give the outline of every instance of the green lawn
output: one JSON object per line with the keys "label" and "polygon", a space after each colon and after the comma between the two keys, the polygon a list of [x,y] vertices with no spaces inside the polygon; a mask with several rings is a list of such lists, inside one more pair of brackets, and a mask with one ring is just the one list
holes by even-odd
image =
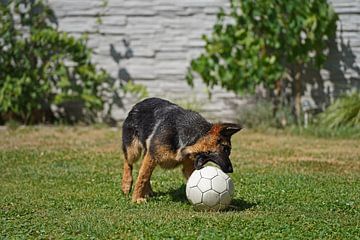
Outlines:
{"label": "green lawn", "polygon": [[131,204],[130,199],[121,195],[120,186],[122,167],[122,156],[120,150],[120,131],[108,128],[91,128],[44,127],[40,128],[25,128],[14,131],[0,130],[0,229],[1,239],[27,239],[31,238],[60,239],[108,239],[131,238],[218,239],[226,238],[239,239],[360,239],[360,140],[332,139],[294,136],[277,133],[258,133],[245,130],[236,135],[233,140],[232,160],[234,165],[234,172],[231,176],[235,184],[236,192],[232,209],[226,212],[196,212],[186,200],[184,180],[179,169],[171,171],[156,170],[152,179],[153,188],[158,194],[147,203],[141,205]]}

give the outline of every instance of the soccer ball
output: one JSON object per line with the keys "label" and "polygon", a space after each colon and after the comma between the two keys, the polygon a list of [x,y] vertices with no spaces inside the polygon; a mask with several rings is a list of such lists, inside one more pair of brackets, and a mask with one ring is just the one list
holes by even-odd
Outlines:
{"label": "soccer ball", "polygon": [[215,211],[222,210],[228,207],[230,203],[233,196],[234,190],[234,186],[232,181],[230,177],[221,170],[215,167],[207,166],[199,170],[195,170],[192,174],[188,180],[186,187],[186,195],[189,201],[194,205],[195,209],[200,210],[210,210]]}

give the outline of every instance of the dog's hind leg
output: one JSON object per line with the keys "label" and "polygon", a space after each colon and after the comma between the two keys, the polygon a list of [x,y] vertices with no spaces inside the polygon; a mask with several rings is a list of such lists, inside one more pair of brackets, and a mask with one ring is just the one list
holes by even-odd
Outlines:
{"label": "dog's hind leg", "polygon": [[[122,190],[124,194],[128,195],[131,190],[132,185],[133,181],[132,172],[133,165],[140,156],[142,151],[142,146],[140,142],[137,137],[132,137],[132,141],[126,141],[123,136],[123,145],[124,159],[124,163],[122,181]],[[123,134],[127,134],[124,130]],[[127,137],[126,135],[125,138]]]}
{"label": "dog's hind leg", "polygon": [[123,171],[122,184],[123,185],[121,185],[123,193],[126,195],[128,195],[131,190],[133,180],[132,177],[132,165],[130,165],[125,159],[124,164]]}
{"label": "dog's hind leg", "polygon": [[132,201],[136,203],[140,203],[146,201],[146,197],[149,197],[152,193],[150,182],[150,178],[152,173],[156,166],[156,163],[149,153],[146,153],[142,162],[137,179],[132,197]]}

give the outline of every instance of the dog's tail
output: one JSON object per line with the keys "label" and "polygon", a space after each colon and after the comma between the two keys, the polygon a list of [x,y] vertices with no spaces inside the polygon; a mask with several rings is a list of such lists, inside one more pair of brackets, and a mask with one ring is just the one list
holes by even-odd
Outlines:
{"label": "dog's tail", "polygon": [[122,182],[122,190],[127,196],[131,190],[132,185],[133,181],[132,172],[133,165],[140,157],[143,150],[143,147],[141,143],[135,127],[131,125],[131,120],[129,115],[128,117],[124,122],[122,130],[122,148],[124,155],[124,166]]}

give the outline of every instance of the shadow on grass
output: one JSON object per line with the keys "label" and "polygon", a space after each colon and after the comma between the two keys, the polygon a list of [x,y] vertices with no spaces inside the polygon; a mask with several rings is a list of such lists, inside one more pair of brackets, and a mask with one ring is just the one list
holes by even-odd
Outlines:
{"label": "shadow on grass", "polygon": [[[165,192],[159,192],[155,193],[155,197],[165,196],[166,195],[170,196],[172,201],[177,202],[188,203],[188,201],[185,193],[186,191],[186,185],[182,184],[179,188],[175,189],[170,189],[169,191]],[[246,201],[242,199],[236,198],[238,199],[232,199],[232,201],[229,207],[226,211],[243,211],[254,207],[258,205],[258,203],[251,203]]]}
{"label": "shadow on grass", "polygon": [[253,208],[254,207],[258,205],[258,203],[254,203],[248,202],[242,199],[238,198],[239,199],[232,199],[232,201],[227,211],[242,211]]}

